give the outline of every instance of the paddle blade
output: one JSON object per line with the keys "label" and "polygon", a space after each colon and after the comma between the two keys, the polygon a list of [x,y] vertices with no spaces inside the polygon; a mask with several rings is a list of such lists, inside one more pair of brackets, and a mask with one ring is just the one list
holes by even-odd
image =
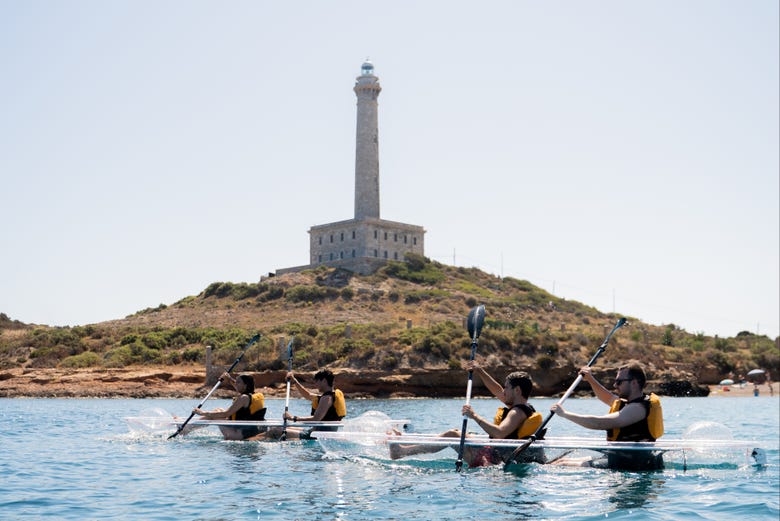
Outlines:
{"label": "paddle blade", "polygon": [[478,305],[471,309],[468,315],[467,324],[469,335],[473,340],[479,337],[483,326],[486,312],[484,305]]}
{"label": "paddle blade", "polygon": [[293,345],[294,337],[292,337],[288,343],[287,346],[287,357],[286,357],[288,361],[291,361],[293,357]]}

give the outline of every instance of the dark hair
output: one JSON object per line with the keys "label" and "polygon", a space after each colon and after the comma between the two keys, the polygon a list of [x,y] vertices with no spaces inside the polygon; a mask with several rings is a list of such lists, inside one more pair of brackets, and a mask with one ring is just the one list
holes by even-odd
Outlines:
{"label": "dark hair", "polygon": [[317,372],[314,376],[314,380],[320,380],[324,379],[327,380],[328,385],[332,387],[333,385],[334,377],[333,373],[329,370],[325,369]]}
{"label": "dark hair", "polygon": [[255,387],[255,382],[253,376],[243,374],[238,377],[245,385],[245,394],[250,394],[254,393]]}
{"label": "dark hair", "polygon": [[506,378],[506,382],[512,387],[520,387],[522,395],[527,399],[528,399],[531,393],[533,385],[531,377],[525,372],[516,371],[509,374]]}
{"label": "dark hair", "polygon": [[619,367],[618,371],[623,370],[628,370],[628,377],[636,380],[639,384],[640,388],[643,388],[646,382],[646,376],[643,367],[637,363],[632,363]]}

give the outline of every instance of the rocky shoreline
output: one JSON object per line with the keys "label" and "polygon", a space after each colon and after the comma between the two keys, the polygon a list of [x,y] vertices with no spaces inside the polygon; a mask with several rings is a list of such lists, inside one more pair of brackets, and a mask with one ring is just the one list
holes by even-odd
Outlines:
{"label": "rocky shoreline", "polygon": [[[46,369],[15,368],[0,371],[0,398],[25,397],[118,398],[201,398],[213,386],[218,370],[207,380],[207,370],[202,366],[145,366],[132,368]],[[451,398],[463,396],[465,383],[463,370],[427,369],[386,372],[365,370],[339,369],[337,373],[337,386],[352,398]],[[667,383],[649,383],[648,389],[663,395],[732,397],[736,396],[753,397],[754,390],[753,384],[724,386],[692,386],[686,382],[677,382],[676,388],[684,388],[683,392],[671,392]],[[267,397],[283,397],[285,393],[284,371],[267,371],[254,374],[256,385]],[[533,396],[559,396],[568,386],[569,378],[563,374],[553,380],[543,378],[539,375],[532,375],[537,385]],[[473,392],[473,396],[488,396],[488,392],[476,377]],[[759,386],[759,396],[770,396],[770,387],[765,383]],[[230,389],[219,389],[214,396],[225,398],[233,395]],[[311,381],[311,373],[301,372],[300,376],[303,382]],[[772,396],[780,395],[779,383],[773,383]],[[499,375],[506,370],[499,368],[494,372]],[[583,384],[582,395],[589,395]]]}
{"label": "rocky shoreline", "polygon": [[[206,369],[202,367],[177,367],[148,367],[113,369],[11,369],[0,372],[0,398],[18,397],[127,398],[195,398],[203,396],[214,384],[222,369],[212,371],[208,379]],[[404,372],[388,372],[365,370],[341,369],[336,372],[337,376],[336,385],[350,398],[409,398],[454,397],[462,395],[464,387],[463,371],[441,370],[416,370]],[[284,397],[286,390],[285,371],[264,371],[253,374],[256,387],[268,397]],[[298,376],[304,384],[312,381],[313,373],[301,372]],[[219,389],[214,396],[221,397],[233,396],[232,389]],[[487,391],[475,381],[474,396]]]}

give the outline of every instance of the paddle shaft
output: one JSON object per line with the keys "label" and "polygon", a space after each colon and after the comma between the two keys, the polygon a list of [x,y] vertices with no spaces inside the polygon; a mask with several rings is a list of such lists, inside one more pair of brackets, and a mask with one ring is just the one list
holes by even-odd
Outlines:
{"label": "paddle shaft", "polygon": [[[456,462],[456,470],[460,471],[462,467],[463,456],[465,444],[465,440],[468,418],[464,413],[463,418],[458,455]],[[468,370],[468,378],[466,394],[466,405],[469,405],[472,391],[473,379],[473,370]],[[470,359],[472,362],[475,358],[477,344],[476,335],[472,342]]]}
{"label": "paddle shaft", "polygon": [[[528,439],[526,443],[514,450],[512,454],[505,463],[505,468],[512,462],[535,441],[555,414],[552,410],[537,430]],[[622,317],[606,337],[604,341],[587,364],[587,367],[591,367],[605,350],[612,335],[621,327],[625,324],[626,319]],[[579,373],[577,377],[557,403],[559,405],[563,404],[574,391],[581,382],[584,377]]]}
{"label": "paddle shaft", "polygon": [[[285,408],[284,410],[285,414],[283,417],[283,431],[280,440],[285,442],[287,434],[287,422],[288,422],[286,414],[289,410],[290,389],[291,385],[291,380],[289,376],[286,380],[286,393]],[[288,354],[288,373],[292,371],[292,347],[293,339],[291,339],[288,344],[287,348]]]}
{"label": "paddle shaft", "polygon": [[[227,371],[225,372],[228,374],[236,367],[250,346],[254,344],[259,339],[259,335],[255,335],[249,342]],[[198,404],[196,408],[201,408],[210,397],[222,384],[222,379],[220,378],[202,401]],[[195,412],[193,411],[184,423],[179,426],[176,432],[169,436],[168,439],[171,439],[180,434],[185,427],[194,416]]]}

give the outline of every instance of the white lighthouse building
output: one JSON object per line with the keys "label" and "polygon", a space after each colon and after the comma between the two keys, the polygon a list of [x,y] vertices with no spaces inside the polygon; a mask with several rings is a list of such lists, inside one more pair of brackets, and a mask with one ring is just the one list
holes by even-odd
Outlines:
{"label": "white lighthouse building", "polygon": [[378,112],[378,96],[382,90],[372,64],[368,60],[362,64],[361,75],[357,77],[354,89],[357,101],[354,219],[313,226],[309,229],[310,239],[310,262],[308,266],[276,271],[278,273],[323,265],[342,268],[361,274],[370,274],[389,260],[403,261],[405,253],[424,254],[424,227],[380,219]]}

